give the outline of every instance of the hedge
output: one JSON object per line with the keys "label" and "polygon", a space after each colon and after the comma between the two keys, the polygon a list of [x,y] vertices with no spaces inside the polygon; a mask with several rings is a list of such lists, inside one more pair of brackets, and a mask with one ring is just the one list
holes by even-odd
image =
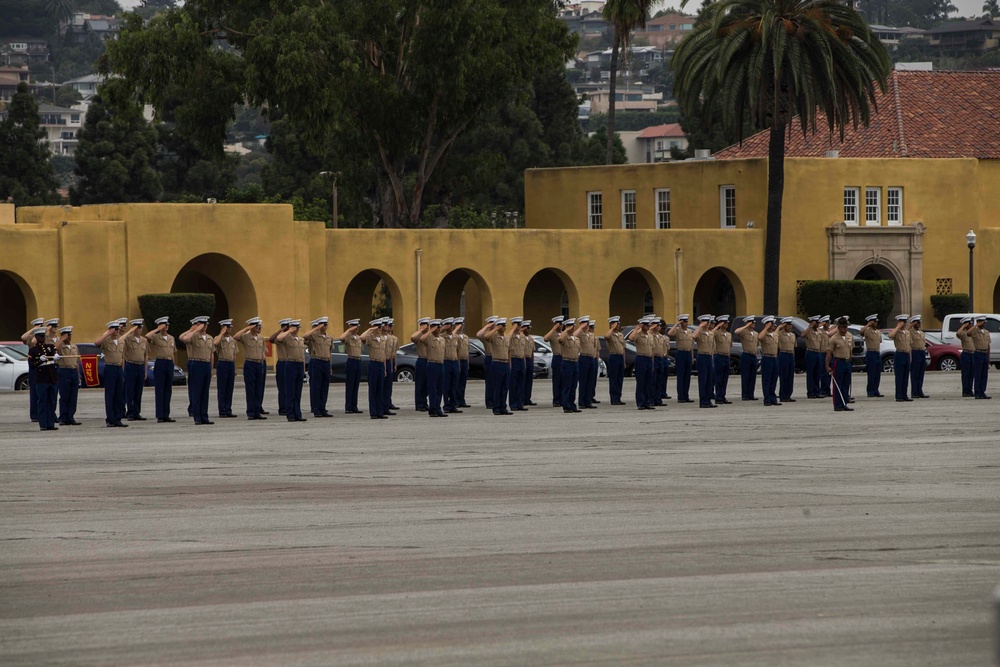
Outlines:
{"label": "hedge", "polygon": [[151,330],[156,327],[155,320],[165,316],[170,318],[171,328],[178,347],[183,349],[184,345],[179,339],[179,333],[187,330],[190,326],[190,321],[196,317],[206,315],[211,316],[215,310],[215,295],[203,293],[166,293],[139,295],[138,300],[141,313],[145,322],[146,329]]}
{"label": "hedge", "polygon": [[884,326],[892,315],[894,283],[888,280],[869,281],[865,280],[847,280],[837,281],[806,281],[801,288],[801,300],[805,315],[829,315],[834,318],[847,315],[852,324],[863,323],[866,316],[878,312],[880,323]]}
{"label": "hedge", "polygon": [[945,316],[954,313],[962,313],[969,312],[969,294],[959,293],[954,294],[940,295],[932,295],[930,298],[935,318],[940,321],[943,321]]}

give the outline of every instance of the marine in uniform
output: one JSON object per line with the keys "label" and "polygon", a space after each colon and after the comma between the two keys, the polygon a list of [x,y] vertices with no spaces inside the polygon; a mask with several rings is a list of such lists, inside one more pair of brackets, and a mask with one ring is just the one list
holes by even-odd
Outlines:
{"label": "marine in uniform", "polygon": [[560,389],[561,403],[564,413],[571,413],[582,412],[575,403],[577,387],[579,380],[579,372],[580,340],[577,334],[575,318],[565,318],[562,322],[562,331],[559,336],[562,360],[560,374]]}
{"label": "marine in uniform", "polygon": [[59,342],[55,347],[59,357],[56,361],[58,384],[59,408],[57,421],[61,425],[81,425],[75,420],[80,384],[80,372],[79,365],[80,357],[78,347],[72,343],[72,326],[67,326],[59,329],[60,338]]}
{"label": "marine in uniform", "polygon": [[797,341],[797,336],[792,328],[793,318],[787,317],[781,320],[780,326],[777,334],[778,350],[779,401],[782,403],[787,402],[797,402],[792,396],[794,389],[795,367],[795,352]]}
{"label": "marine in uniform", "polygon": [[693,361],[693,339],[688,329],[689,315],[683,314],[678,317],[678,322],[669,330],[668,335],[674,338],[676,345],[675,359],[676,365],[676,383],[678,398],[678,403],[694,403],[689,397],[690,384]]}
{"label": "marine in uniform", "polygon": [[246,326],[235,334],[233,338],[243,345],[244,356],[243,375],[245,385],[246,405],[246,412],[248,420],[267,420],[263,413],[263,402],[265,382],[266,356],[266,341],[262,335],[262,320],[257,316],[246,321]]}
{"label": "marine in uniform", "polygon": [[699,325],[694,336],[698,350],[697,364],[698,374],[699,408],[713,408],[718,407],[713,403],[714,393],[714,357],[715,351],[713,327],[714,317],[708,313],[699,317]]}
{"label": "marine in uniform", "polygon": [[521,330],[522,316],[510,318],[511,328],[508,348],[510,364],[509,393],[509,402],[511,411],[520,411],[523,407],[523,395],[525,368],[525,360],[523,354],[523,348],[524,336]]}
{"label": "marine in uniform", "polygon": [[982,315],[975,316],[976,324],[972,335],[975,346],[974,361],[974,383],[973,391],[976,399],[991,399],[986,393],[991,350],[991,339],[989,331],[985,328],[986,318]]}
{"label": "marine in uniform", "polygon": [[148,342],[142,333],[143,319],[133,319],[130,323],[130,328],[121,339],[124,345],[125,360],[124,375],[124,388],[126,403],[125,417],[127,421],[145,421],[141,414],[142,394],[146,379],[148,356]]}
{"label": "marine in uniform", "polygon": [[868,397],[884,397],[880,392],[881,366],[881,360],[880,347],[882,339],[878,326],[878,314],[871,314],[866,317],[866,322],[861,332],[865,342],[865,357],[867,377],[867,383],[866,392]]}
{"label": "marine in uniform", "polygon": [[124,356],[124,344],[119,339],[120,321],[114,320],[107,324],[107,330],[95,341],[95,345],[101,349],[105,358],[104,376],[106,423],[107,427],[128,427],[122,421],[124,414],[123,406],[124,382],[122,367]]}
{"label": "marine in uniform", "polygon": [[185,343],[188,355],[190,372],[188,379],[189,410],[196,425],[210,425],[214,423],[209,419],[208,410],[212,371],[212,359],[214,351],[214,340],[207,332],[209,316],[202,316],[191,320],[191,328],[180,336],[181,342]]}
{"label": "marine in uniform", "polygon": [[758,337],[762,355],[761,362],[762,387],[764,399],[763,406],[777,406],[781,405],[776,394],[777,373],[778,340],[774,328],[775,317],[767,315],[762,320],[763,328]]}
{"label": "marine in uniform", "polygon": [[360,319],[351,319],[346,322],[347,329],[338,337],[344,344],[347,357],[345,368],[346,377],[345,382],[345,414],[361,414],[358,405],[358,399],[362,368],[362,361],[363,343],[358,333],[360,323]]}
{"label": "marine in uniform", "polygon": [[459,413],[463,412],[458,408],[460,375],[459,354],[460,337],[456,332],[458,327],[455,323],[455,318],[449,317],[442,320],[442,336],[445,342],[443,369],[443,396],[444,412],[449,413]]}
{"label": "marine in uniform", "polygon": [[279,333],[276,340],[279,345],[284,347],[286,360],[285,373],[285,394],[286,400],[285,413],[286,419],[290,422],[301,422],[308,421],[302,416],[301,405],[301,398],[305,377],[305,341],[300,335],[301,321],[292,319],[289,323],[287,330]]}
{"label": "marine in uniform", "polygon": [[36,372],[37,413],[40,430],[59,430],[55,424],[56,418],[56,406],[58,377],[56,362],[61,358],[56,347],[47,337],[46,329],[37,328],[33,333],[33,344],[30,348],[28,354],[29,367],[34,367]]}
{"label": "marine in uniform", "polygon": [[822,367],[824,363],[823,344],[823,333],[819,328],[820,315],[809,316],[809,325],[803,333],[806,343],[805,363],[806,367],[807,399],[817,399],[822,397],[821,380],[823,372]]}
{"label": "marine in uniform", "polygon": [[759,348],[758,335],[755,329],[755,320],[754,316],[743,317],[743,324],[733,332],[739,337],[742,348],[740,359],[741,387],[741,400],[746,401],[755,401],[759,399],[755,395],[758,365],[757,353]]}
{"label": "marine in uniform", "polygon": [[388,419],[387,410],[383,403],[385,374],[385,338],[382,334],[381,328],[382,322],[380,318],[370,321],[368,329],[360,335],[360,340],[368,346],[369,352],[368,377],[368,391],[369,411],[371,419]]}
{"label": "marine in uniform", "polygon": [[634,363],[635,387],[635,399],[638,410],[654,409],[655,399],[650,393],[650,386],[656,384],[651,377],[655,377],[653,357],[654,336],[650,331],[650,321],[648,317],[644,317],[638,320],[637,325],[628,335],[626,339],[634,344],[636,351],[636,358]]}
{"label": "marine in uniform", "polygon": [[819,323],[820,331],[824,334],[821,340],[820,366],[822,371],[820,379],[820,396],[824,398],[828,398],[832,396],[831,384],[832,376],[826,369],[825,359],[829,346],[829,341],[830,337],[836,330],[831,324],[831,316],[825,315],[820,318]]}
{"label": "marine in uniform", "polygon": [[158,423],[172,423],[176,421],[170,417],[170,407],[172,392],[175,362],[176,342],[173,336],[168,333],[169,327],[169,317],[164,316],[155,320],[156,328],[146,334],[148,349],[154,358],[154,367],[153,371],[154,389],[155,415]]}
{"label": "marine in uniform", "polygon": [[396,410],[400,409],[393,402],[393,389],[396,381],[397,353],[399,349],[399,339],[394,333],[394,319],[387,317],[383,317],[383,332],[387,337],[387,342],[385,348],[386,358],[385,362],[386,368],[386,374],[384,384],[384,390],[383,403],[387,411]]}
{"label": "marine in uniform", "polygon": [[489,325],[485,334],[484,340],[489,342],[492,353],[491,376],[494,390],[492,404],[493,415],[508,416],[513,414],[507,407],[510,373],[510,339],[505,335],[507,322],[506,318],[498,318],[493,324]]}
{"label": "marine in uniform", "polygon": [[[29,417],[32,422],[38,422],[38,397],[36,387],[36,367],[29,363]],[[28,329],[24,332],[20,338],[21,342],[30,348],[34,343],[35,333],[38,328],[42,326],[45,322],[45,318],[37,318],[32,320]]]}
{"label": "marine in uniform", "polygon": [[837,320],[837,330],[829,338],[829,347],[826,354],[825,365],[826,371],[831,374],[833,383],[833,399],[835,411],[854,411],[846,404],[851,391],[851,358],[853,347],[853,335],[847,330],[848,322],[847,317],[842,317]]}
{"label": "marine in uniform", "polygon": [[608,357],[607,368],[609,383],[610,405],[626,405],[622,399],[625,363],[625,351],[626,347],[624,335],[621,330],[620,316],[609,317],[609,329],[606,333],[605,338],[608,348]]}
{"label": "marine in uniform", "polygon": [[279,329],[270,336],[268,340],[272,345],[276,345],[275,349],[276,362],[275,365],[275,373],[279,408],[278,415],[286,415],[286,385],[285,370],[287,365],[286,352],[284,346],[276,344],[278,335],[288,330],[289,324],[292,318],[283,318],[278,321]]}
{"label": "marine in uniform", "polygon": [[237,348],[237,342],[231,334],[233,319],[224,319],[219,322],[220,332],[213,340],[216,352],[216,377],[218,410],[220,418],[235,418],[232,407],[236,371],[235,360]]}
{"label": "marine in uniform", "polygon": [[590,319],[588,315],[577,319],[577,322],[582,324],[579,335],[580,343],[580,354],[578,363],[579,375],[578,408],[583,409],[594,409],[597,407],[592,402],[592,396],[591,385],[597,374],[597,343],[596,338],[590,331]]}
{"label": "marine in uniform", "polygon": [[466,391],[469,374],[469,366],[470,340],[464,329],[465,317],[457,317],[454,321],[454,334],[458,340],[458,357],[460,370],[456,401],[456,406],[460,408],[469,408],[472,406],[466,402]]}
{"label": "marine in uniform", "polygon": [[968,316],[961,319],[961,325],[956,334],[961,343],[962,351],[960,357],[960,361],[962,392],[962,397],[974,397],[973,387],[975,342],[972,334],[974,328],[974,324],[971,317]]}
{"label": "marine in uniform", "polygon": [[895,385],[895,398],[897,402],[909,402],[913,400],[907,396],[911,365],[911,349],[909,332],[906,326],[909,317],[906,313],[897,316],[897,326],[888,334],[895,346],[894,363]]}
{"label": "marine in uniform", "polygon": [[415,364],[414,375],[415,407],[416,411],[428,411],[428,390],[426,372],[427,362],[426,335],[429,326],[430,318],[420,318],[418,322],[418,330],[411,334],[410,341],[415,344],[418,358]]}
{"label": "marine in uniform", "polygon": [[531,332],[532,326],[531,320],[523,320],[521,328],[525,338],[524,350],[525,371],[523,397],[522,406],[536,406],[537,404],[531,400],[532,396],[535,365],[535,340]]}
{"label": "marine in uniform", "polygon": [[427,356],[425,369],[427,386],[429,396],[428,411],[429,417],[447,417],[442,408],[442,392],[444,380],[444,365],[446,341],[442,334],[442,321],[438,319],[432,319],[427,330],[421,335],[420,339],[424,344]]}
{"label": "marine in uniform", "polygon": [[927,362],[927,349],[925,335],[921,326],[921,315],[913,315],[909,321],[909,327],[911,350],[911,397],[915,399],[930,398],[923,392],[923,385]]}
{"label": "marine in uniform", "polygon": [[308,368],[310,407],[310,412],[317,418],[323,418],[332,417],[327,408],[329,389],[332,376],[332,351],[334,339],[328,333],[328,317],[323,316],[310,322],[310,329],[303,333],[302,337],[310,352],[310,359]]}
{"label": "marine in uniform", "polygon": [[713,361],[715,386],[714,393],[716,404],[732,404],[726,397],[730,372],[730,356],[732,344],[732,335],[729,331],[729,315],[720,315],[717,319],[717,323],[713,331],[715,350],[715,356]]}
{"label": "marine in uniform", "polygon": [[563,327],[564,316],[560,315],[552,318],[553,325],[549,331],[543,335],[543,340],[549,344],[552,350],[550,370],[550,376],[552,383],[552,403],[553,407],[562,406],[560,374],[562,369],[562,353],[560,337]]}
{"label": "marine in uniform", "polygon": [[671,399],[668,392],[670,340],[667,334],[668,329],[664,320],[655,315],[650,315],[650,334],[652,338],[652,371],[649,376],[652,387],[647,383],[647,395],[652,401],[652,405],[658,407],[665,406],[664,401]]}

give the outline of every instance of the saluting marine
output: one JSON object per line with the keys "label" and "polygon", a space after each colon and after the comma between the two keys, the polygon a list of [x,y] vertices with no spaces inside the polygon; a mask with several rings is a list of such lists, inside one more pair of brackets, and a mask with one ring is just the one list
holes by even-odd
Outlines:
{"label": "saluting marine", "polygon": [[520,327],[524,317],[517,316],[510,319],[511,325],[508,350],[510,363],[509,396],[510,410],[519,411],[523,409],[523,395],[525,368],[525,361],[522,348],[524,337]]}
{"label": "saluting marine", "polygon": [[609,384],[610,401],[611,405],[626,405],[622,399],[625,363],[625,352],[626,346],[625,337],[621,330],[620,316],[609,317],[609,329],[606,333],[605,338],[608,348],[608,356],[607,369]]}
{"label": "saluting marine", "polygon": [[123,406],[124,382],[122,367],[124,356],[124,345],[119,339],[120,321],[114,320],[107,324],[107,330],[94,342],[103,352],[105,359],[104,379],[106,423],[107,427],[128,427],[122,421],[124,414]]}
{"label": "saluting marine", "polygon": [[488,325],[484,340],[489,342],[492,355],[491,373],[493,386],[492,410],[494,415],[507,416],[514,414],[507,407],[510,373],[510,340],[506,335],[507,318],[497,318],[494,323]]}
{"label": "saluting marine", "polygon": [[155,320],[156,328],[145,335],[150,349],[154,358],[154,367],[153,371],[154,389],[155,415],[158,423],[171,423],[176,421],[170,417],[170,407],[172,392],[175,362],[176,344],[174,337],[168,333],[169,327],[169,317],[164,316]]}
{"label": "saluting marine", "polygon": [[385,374],[385,338],[381,333],[382,319],[370,320],[368,329],[360,335],[360,340],[368,346],[369,352],[368,379],[368,389],[369,411],[371,419],[388,419],[387,410],[383,403]]}
{"label": "saluting marine", "polygon": [[284,348],[286,364],[285,369],[285,417],[290,422],[301,422],[308,421],[302,416],[301,405],[301,398],[305,377],[305,340],[300,336],[301,320],[291,320],[288,324],[288,328],[277,335],[276,340],[279,346]]}
{"label": "saluting marine", "polygon": [[716,404],[729,404],[733,403],[726,397],[730,372],[730,357],[732,342],[732,336],[729,332],[729,315],[721,315],[716,318],[718,322],[713,330],[715,349],[715,356],[713,361],[714,373],[714,393]]}
{"label": "saluting marine", "polygon": [[714,317],[708,313],[699,317],[699,325],[694,336],[698,349],[697,366],[698,372],[699,408],[713,408],[718,407],[713,403],[714,393],[714,359],[715,351],[713,325]]}
{"label": "saluting marine", "polygon": [[675,353],[677,398],[677,403],[693,403],[689,396],[691,376],[693,361],[693,339],[691,334],[688,330],[689,314],[683,314],[678,317],[678,322],[669,330],[668,335],[674,338],[676,345]]}
{"label": "saluting marine", "polygon": [[962,392],[962,397],[974,397],[974,384],[975,354],[976,348],[973,334],[975,326],[970,315],[961,319],[961,325],[956,334],[961,343],[962,349],[960,360]]}
{"label": "saluting marine", "polygon": [[426,334],[428,333],[430,318],[423,317],[418,320],[418,329],[410,337],[410,341],[415,344],[418,358],[415,365],[414,372],[415,407],[416,411],[428,411],[428,392],[426,372],[427,364]]}
{"label": "saluting marine", "polygon": [[285,347],[281,345],[276,345],[278,335],[288,330],[289,324],[292,318],[283,318],[278,321],[279,330],[273,333],[268,339],[271,344],[275,346],[275,354],[276,358],[275,369],[275,373],[279,407],[278,412],[279,416],[286,415],[286,386],[285,371],[287,364]]}
{"label": "saluting marine", "polygon": [[550,344],[552,351],[550,374],[552,385],[552,404],[554,408],[562,405],[561,389],[562,351],[560,339],[560,335],[563,329],[564,316],[560,315],[552,318],[553,325],[549,331],[543,335],[543,340]]}
{"label": "saluting marine", "polygon": [[460,408],[469,408],[472,406],[466,402],[466,391],[469,374],[469,366],[470,340],[464,329],[465,317],[457,317],[454,321],[454,334],[458,340],[458,356],[460,372],[459,383],[457,390],[456,406]]}
{"label": "saluting marine", "polygon": [[55,347],[59,357],[56,361],[58,380],[58,390],[59,400],[58,423],[62,425],[81,425],[75,418],[80,386],[79,351],[77,346],[72,343],[73,326],[66,326],[59,330],[60,338],[59,342]]}
{"label": "saluting marine", "polygon": [[780,403],[797,401],[792,396],[794,389],[795,365],[795,353],[797,342],[797,336],[792,328],[793,318],[787,317],[782,319],[777,333],[778,351],[778,359],[779,399]]}
{"label": "saluting marine", "polygon": [[576,322],[574,318],[567,318],[562,321],[563,329],[559,336],[559,340],[562,353],[562,364],[560,374],[560,382],[561,404],[565,413],[571,413],[582,412],[575,403],[579,374],[580,339],[577,335]]}
{"label": "saluting marine", "polygon": [[428,409],[429,417],[447,417],[442,410],[442,392],[444,376],[444,362],[446,341],[441,335],[442,320],[434,319],[429,322],[428,328],[418,339],[424,343],[427,357],[425,370],[429,398]]}
{"label": "saluting marine", "polygon": [[524,384],[522,406],[536,406],[537,404],[532,401],[532,396],[535,362],[534,358],[535,350],[535,340],[531,332],[532,326],[531,320],[523,320],[521,327],[525,340],[523,346],[523,350],[526,370],[524,378]]}
{"label": "saluting marine", "polygon": [[972,335],[975,346],[974,361],[974,395],[976,399],[990,399],[991,397],[986,394],[986,390],[991,350],[991,339],[990,332],[985,328],[986,318],[982,315],[975,315],[976,325],[973,331]]}
{"label": "saluting marine", "polygon": [[55,363],[60,358],[55,345],[48,339],[46,330],[37,327],[34,332],[34,343],[30,348],[28,354],[29,367],[34,367],[36,372],[35,376],[36,384],[37,404],[36,408],[40,430],[59,430],[55,424],[58,375]]}
{"label": "saluting marine", "polygon": [[759,400],[755,395],[758,364],[757,354],[759,349],[758,335],[755,329],[755,319],[752,315],[743,318],[743,325],[733,332],[740,338],[742,349],[740,360],[741,386],[741,400],[746,401],[754,401]]}
{"label": "saluting marine", "polygon": [[764,399],[763,406],[777,406],[781,405],[776,394],[778,343],[774,328],[775,316],[767,315],[762,320],[763,328],[758,337],[762,355],[761,364],[762,388]]}
{"label": "saluting marine", "polygon": [[455,318],[449,317],[442,320],[442,336],[445,342],[443,373],[443,394],[444,412],[449,413],[462,413],[458,407],[460,374],[459,356],[460,336],[455,332],[458,327],[455,323]]}
{"label": "saluting marine", "polygon": [[124,371],[124,389],[126,404],[125,418],[129,421],[145,421],[141,414],[141,406],[143,389],[145,385],[148,359],[148,342],[142,332],[144,321],[140,318],[131,320],[129,329],[121,339],[124,345],[125,364]]}
{"label": "saluting marine", "polygon": [[923,391],[923,384],[927,361],[927,351],[925,335],[921,327],[921,315],[913,315],[909,321],[909,328],[911,351],[911,398],[929,398]]}
{"label": "saluting marine", "polygon": [[263,405],[265,382],[266,358],[266,340],[261,336],[262,328],[262,320],[257,316],[246,321],[246,326],[232,337],[243,345],[244,355],[243,373],[246,397],[246,412],[248,420],[265,420]]}
{"label": "saluting marine", "polygon": [[394,319],[387,317],[383,317],[383,332],[387,337],[387,342],[385,347],[386,357],[386,373],[384,385],[383,403],[387,411],[396,410],[400,409],[393,402],[393,388],[396,381],[397,357],[397,353],[399,349],[399,339],[394,333]]}
{"label": "saluting marine", "polygon": [[191,327],[180,336],[180,340],[186,345],[189,363],[188,391],[189,399],[189,410],[196,425],[208,425],[215,424],[209,418],[208,411],[209,397],[212,373],[212,359],[214,351],[214,340],[207,334],[208,316],[201,316],[191,320]]}
{"label": "saluting marine", "polygon": [[313,320],[310,324],[311,328],[303,334],[303,338],[308,346],[310,353],[309,370],[309,382],[310,412],[317,418],[327,418],[332,416],[327,409],[330,382],[332,377],[332,358],[333,338],[327,334],[329,318],[324,316]]}
{"label": "saluting marine", "polygon": [[880,348],[882,337],[878,327],[878,314],[871,314],[866,317],[866,322],[861,332],[865,342],[865,355],[867,378],[866,392],[868,397],[884,397],[880,392],[880,382],[882,370]]}
{"label": "saluting marine", "polygon": [[596,409],[591,400],[591,382],[597,371],[597,352],[596,339],[590,332],[590,316],[582,316],[576,320],[580,325],[579,329],[580,353],[578,360],[579,376],[578,405],[579,409]]}
{"label": "saluting marine", "polygon": [[656,388],[653,356],[654,334],[650,333],[650,320],[646,316],[638,320],[638,325],[628,334],[627,339],[635,345],[637,354],[634,364],[634,373],[636,380],[635,397],[637,408],[641,410],[655,409],[655,398]]}
{"label": "saluting marine", "polygon": [[236,416],[232,410],[232,406],[236,372],[235,359],[237,348],[237,342],[231,334],[233,319],[225,319],[220,321],[220,333],[212,340],[216,350],[216,377],[218,410],[220,418],[232,418]]}
{"label": "saluting marine", "polygon": [[360,319],[351,319],[346,322],[347,328],[338,338],[344,343],[347,358],[345,368],[346,377],[345,382],[345,414],[363,414],[358,407],[358,399],[362,368],[362,359],[363,343],[358,332],[360,323]]}
{"label": "saluting marine", "polygon": [[888,334],[895,344],[894,364],[895,384],[895,398],[897,402],[909,402],[913,400],[907,394],[910,374],[911,350],[909,331],[906,326],[909,317],[906,313],[897,316],[897,326]]}

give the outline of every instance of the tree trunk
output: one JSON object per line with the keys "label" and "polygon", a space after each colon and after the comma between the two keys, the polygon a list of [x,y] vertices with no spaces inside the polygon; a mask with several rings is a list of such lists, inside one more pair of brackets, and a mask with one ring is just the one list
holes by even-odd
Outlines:
{"label": "tree trunk", "polygon": [[[766,226],[764,265],[764,313],[778,315],[779,302],[781,229],[784,179],[784,162],[786,125],[782,123],[771,127],[769,139],[768,174],[768,202]],[[787,315],[792,313],[781,313]]]}
{"label": "tree trunk", "polygon": [[620,38],[616,28],[611,59],[610,87],[608,117],[607,118],[607,133],[606,164],[609,165],[613,164],[614,143],[615,135],[614,120],[615,122],[615,109],[619,52]]}

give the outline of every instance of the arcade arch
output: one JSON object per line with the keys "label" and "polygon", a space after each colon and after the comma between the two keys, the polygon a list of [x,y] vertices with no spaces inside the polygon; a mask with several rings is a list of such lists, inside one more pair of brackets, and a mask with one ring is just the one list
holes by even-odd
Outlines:
{"label": "arcade arch", "polygon": [[609,297],[609,314],[614,315],[620,315],[624,324],[632,324],[645,315],[664,312],[665,308],[662,290],[656,278],[648,271],[642,268],[632,267],[624,271],[617,277],[612,286]]}
{"label": "arcade arch", "polygon": [[470,269],[458,268],[448,273],[440,282],[435,295],[434,306],[435,317],[461,316],[466,318],[468,328],[480,325],[493,309],[491,292],[488,285],[480,274]]}
{"label": "arcade arch", "polygon": [[211,322],[214,327],[220,319],[233,318],[236,325],[258,314],[256,291],[250,277],[240,264],[228,256],[216,253],[207,253],[198,256],[187,262],[177,274],[171,286],[170,293],[212,293],[215,297],[215,310],[211,315]]}
{"label": "arcade arch", "polygon": [[535,273],[527,284],[523,298],[523,316],[536,323],[535,330],[542,330],[554,315],[579,314],[579,299],[576,287],[568,275],[559,269],[545,268]]}
{"label": "arcade arch", "polygon": [[343,313],[345,320],[356,318],[361,319],[361,330],[366,329],[369,321],[378,317],[393,317],[397,322],[400,331],[413,327],[415,323],[407,323],[403,321],[402,309],[400,306],[403,302],[397,283],[386,273],[376,269],[366,269],[355,275],[348,284],[344,294]]}
{"label": "arcade arch", "polygon": [[7,271],[0,271],[0,340],[17,341],[27,328],[30,319],[37,317],[37,309],[35,299],[32,291],[25,280],[15,273]]}
{"label": "arcade arch", "polygon": [[695,318],[702,314],[728,314],[732,316],[745,315],[747,310],[746,296],[742,281],[729,269],[722,267],[714,267],[703,274],[697,283],[694,292],[691,316]]}

